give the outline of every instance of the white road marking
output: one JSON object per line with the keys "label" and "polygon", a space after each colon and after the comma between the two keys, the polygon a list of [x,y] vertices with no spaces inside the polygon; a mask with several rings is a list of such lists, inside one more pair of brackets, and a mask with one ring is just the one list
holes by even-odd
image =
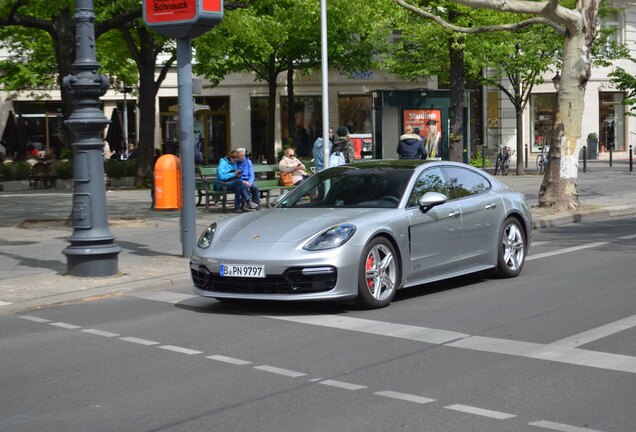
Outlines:
{"label": "white road marking", "polygon": [[0,307],[7,305],[13,304],[12,302],[0,301]]}
{"label": "white road marking", "polygon": [[358,385],[335,380],[324,380],[319,382],[319,384],[328,385],[326,386],[331,386],[348,390],[353,390],[353,391],[367,388],[367,386]]}
{"label": "white road marking", "polygon": [[118,334],[109,332],[96,329],[84,329],[83,332],[106,337],[116,337],[121,336]]}
{"label": "white road marking", "polygon": [[619,237],[617,238],[623,240],[629,239],[633,239],[636,238],[636,234],[632,234],[634,235],[630,235]]}
{"label": "white road marking", "polygon": [[129,296],[142,299],[157,301],[175,304],[190,299],[199,297],[199,296],[187,294],[168,291],[153,291],[151,292],[140,292],[132,294],[129,294]]}
{"label": "white road marking", "polygon": [[27,316],[19,316],[19,318],[39,323],[48,323],[52,321],[50,320],[34,316],[30,316],[26,315]]}
{"label": "white road marking", "polygon": [[550,343],[550,345],[555,345],[574,348],[597,340],[631,328],[636,327],[636,315],[622,319],[575,335]]}
{"label": "white road marking", "polygon": [[118,339],[125,341],[139,344],[148,346],[153,345],[159,345],[159,342],[151,341],[146,339],[142,339],[134,337],[122,337]]}
{"label": "white road marking", "polygon": [[527,423],[531,426],[553,430],[563,432],[602,432],[597,430],[569,425],[558,423],[542,420],[542,421]]}
{"label": "white road marking", "polygon": [[372,334],[435,344],[441,344],[470,336],[467,334],[451,331],[379,321],[339,316],[337,315],[309,315],[305,316],[266,316],[264,317],[295,322]]}
{"label": "white road marking", "polygon": [[289,370],[271,366],[265,365],[255,366],[254,369],[256,369],[267,372],[286,376],[291,377],[295,377],[306,376],[306,374],[304,373]]}
{"label": "white road marking", "polygon": [[433,402],[437,400],[428,398],[410,394],[403,393],[392,391],[380,391],[373,394],[380,396],[411,402],[422,404],[425,404]]}
{"label": "white road marking", "polygon": [[445,345],[446,346],[509,355],[550,361],[617,371],[636,373],[636,357],[566,347],[526,342],[511,341],[509,340],[477,336],[473,336]]}
{"label": "white road marking", "polygon": [[545,245],[543,244],[548,244],[551,242],[549,241],[533,241],[532,244],[533,248],[535,246]]}
{"label": "white road marking", "polygon": [[492,418],[502,420],[510,418],[517,417],[514,415],[502,412],[490,410],[459,404],[455,404],[444,407],[446,409],[458,411],[480,416]]}
{"label": "white road marking", "polygon": [[82,327],[80,326],[62,322],[50,322],[49,325],[58,327],[66,329],[77,329]]}
{"label": "white road marking", "polygon": [[534,260],[553,256],[577,251],[592,248],[609,244],[609,242],[594,242],[596,243],[591,243],[583,245],[567,248],[560,249],[553,251],[528,256],[525,261],[530,261]]}
{"label": "white road marking", "polygon": [[203,352],[182,347],[170,345],[163,345],[158,347],[158,348],[162,349],[179,353],[191,355],[198,354],[202,354]]}
{"label": "white road marking", "polygon": [[206,358],[226,363],[237,365],[244,365],[251,364],[252,362],[235,358],[223,356],[224,355],[213,355],[211,356],[207,356]]}

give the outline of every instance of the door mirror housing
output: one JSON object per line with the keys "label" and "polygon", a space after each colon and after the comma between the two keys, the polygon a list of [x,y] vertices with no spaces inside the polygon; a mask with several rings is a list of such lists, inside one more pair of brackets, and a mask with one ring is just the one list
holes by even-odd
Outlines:
{"label": "door mirror housing", "polygon": [[420,210],[423,214],[427,212],[434,207],[444,203],[448,201],[448,197],[446,195],[436,192],[427,192],[420,198],[419,203]]}

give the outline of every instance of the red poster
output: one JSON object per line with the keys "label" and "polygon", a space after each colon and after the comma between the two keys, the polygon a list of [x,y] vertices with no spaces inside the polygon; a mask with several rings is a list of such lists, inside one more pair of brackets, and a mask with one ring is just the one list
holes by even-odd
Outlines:
{"label": "red poster", "polygon": [[426,150],[428,154],[428,158],[436,158],[440,156],[441,126],[441,110],[437,109],[415,109],[411,110],[403,110],[404,130],[408,126],[415,128],[419,128],[419,135],[423,137]]}
{"label": "red poster", "polygon": [[[196,0],[145,0],[146,14],[146,21],[150,24],[161,23],[165,23],[194,20],[196,14]],[[208,0],[213,2],[215,0]]]}
{"label": "red poster", "polygon": [[202,8],[203,12],[216,13],[214,12],[218,13],[222,12],[221,4],[221,0],[203,0],[203,4]]}

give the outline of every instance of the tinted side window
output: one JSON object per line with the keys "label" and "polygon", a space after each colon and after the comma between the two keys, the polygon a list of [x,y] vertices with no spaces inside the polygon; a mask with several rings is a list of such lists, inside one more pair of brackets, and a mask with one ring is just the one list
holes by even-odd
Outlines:
{"label": "tinted side window", "polygon": [[448,178],[451,189],[452,198],[459,198],[482,193],[490,189],[490,182],[485,178],[477,173],[461,167],[445,167],[445,172]]}
{"label": "tinted side window", "polygon": [[419,200],[426,192],[439,192],[449,197],[449,191],[443,174],[441,168],[431,168],[422,172],[416,182],[408,202],[407,207],[418,206]]}

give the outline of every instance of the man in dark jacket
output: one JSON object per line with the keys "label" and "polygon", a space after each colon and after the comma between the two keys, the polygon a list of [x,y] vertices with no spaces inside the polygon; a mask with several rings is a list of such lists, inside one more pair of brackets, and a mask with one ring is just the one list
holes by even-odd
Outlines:
{"label": "man in dark jacket", "polygon": [[405,134],[401,136],[397,149],[399,159],[426,159],[427,153],[420,136],[414,133],[412,126],[408,125],[405,129]]}

